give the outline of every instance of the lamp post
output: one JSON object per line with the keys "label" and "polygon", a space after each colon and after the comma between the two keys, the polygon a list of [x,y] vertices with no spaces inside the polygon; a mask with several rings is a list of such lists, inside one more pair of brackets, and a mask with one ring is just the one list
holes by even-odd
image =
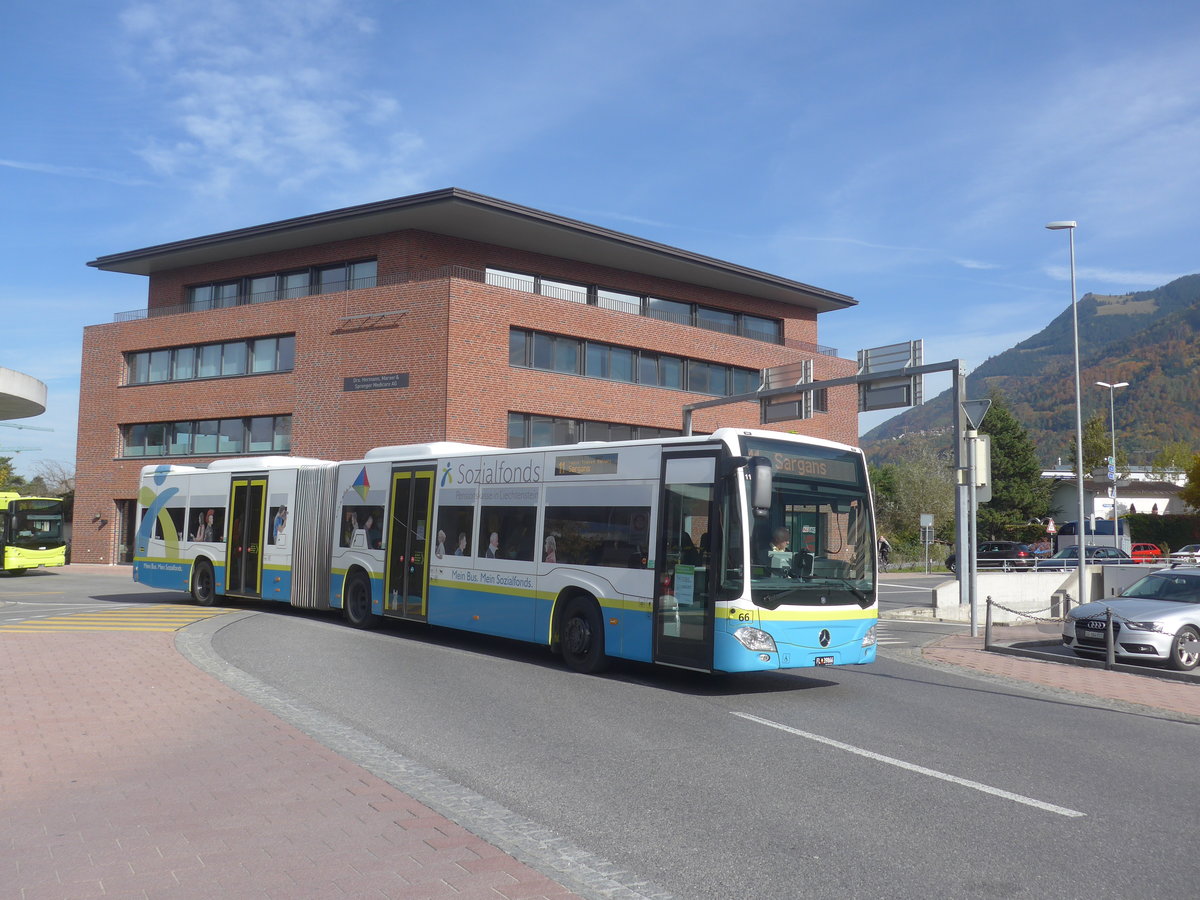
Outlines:
{"label": "lamp post", "polygon": [[1115,418],[1114,394],[1116,389],[1129,386],[1128,382],[1108,383],[1100,381],[1096,385],[1109,389],[1110,395],[1110,415],[1111,447],[1112,451],[1111,460],[1113,474],[1112,479],[1112,490],[1114,533],[1114,539],[1119,547],[1120,546],[1117,500],[1117,478],[1115,469],[1116,463]]}
{"label": "lamp post", "polygon": [[1076,433],[1076,464],[1078,519],[1077,523],[1078,553],[1079,605],[1087,603],[1087,580],[1085,576],[1086,550],[1086,522],[1084,476],[1081,378],[1080,373],[1080,346],[1075,271],[1074,231],[1077,226],[1077,221],[1056,221],[1048,223],[1045,227],[1050,230],[1067,230],[1069,234],[1071,299],[1074,343],[1075,425]]}

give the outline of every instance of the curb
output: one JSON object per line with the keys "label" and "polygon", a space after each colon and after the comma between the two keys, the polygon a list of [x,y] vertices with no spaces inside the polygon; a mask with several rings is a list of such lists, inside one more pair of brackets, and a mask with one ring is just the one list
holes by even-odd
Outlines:
{"label": "curb", "polygon": [[1073,655],[1069,656],[1041,651],[1035,648],[1045,646],[1058,646],[1058,642],[1050,641],[1039,641],[1008,644],[994,644],[981,648],[986,652],[991,652],[1086,668],[1105,670],[1192,684],[1200,684],[1200,669],[1189,672],[1181,672],[1153,666],[1140,666],[1117,662],[1109,669],[1104,660],[1091,659]]}

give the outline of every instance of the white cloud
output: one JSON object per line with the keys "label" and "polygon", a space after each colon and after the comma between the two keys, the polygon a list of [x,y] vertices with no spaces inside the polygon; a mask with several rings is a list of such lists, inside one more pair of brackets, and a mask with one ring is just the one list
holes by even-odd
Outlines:
{"label": "white cloud", "polygon": [[151,183],[144,179],[119,173],[109,172],[93,168],[64,166],[44,163],[28,162],[6,159],[0,159],[0,166],[49,175],[100,181],[127,186],[141,186]]}
{"label": "white cloud", "polygon": [[[1094,285],[1098,284],[1107,288],[1118,287],[1126,287],[1136,290],[1146,290],[1164,285],[1188,273],[1170,273],[1150,271],[1124,270],[1076,266],[1076,284],[1086,281]],[[1070,265],[1049,265],[1042,268],[1045,275],[1053,279],[1066,282],[1070,280]]]}
{"label": "white cloud", "polygon": [[169,5],[134,5],[121,16],[130,42],[128,56],[136,74],[164,108],[155,132],[148,134],[137,152],[161,176],[189,180],[198,193],[221,196],[234,190],[242,179],[264,179],[284,190],[298,190],[320,180],[336,181],[349,175],[374,181],[379,171],[410,173],[420,169],[423,141],[403,125],[400,100],[387,92],[359,88],[363,55],[352,41],[374,33],[375,23],[335,2],[239,3],[180,0]]}

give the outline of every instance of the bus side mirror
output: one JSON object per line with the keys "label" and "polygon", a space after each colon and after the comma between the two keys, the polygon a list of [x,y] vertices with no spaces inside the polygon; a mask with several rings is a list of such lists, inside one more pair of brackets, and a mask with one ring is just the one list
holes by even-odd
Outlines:
{"label": "bus side mirror", "polygon": [[725,473],[730,475],[743,467],[748,468],[750,479],[750,504],[755,517],[764,518],[768,516],[772,500],[773,486],[773,472],[769,458],[761,456],[746,457],[742,456],[734,456],[727,459]]}
{"label": "bus side mirror", "polygon": [[755,517],[764,518],[768,516],[772,502],[773,484],[773,472],[769,459],[761,456],[750,457],[749,465],[750,473],[750,493],[751,505]]}

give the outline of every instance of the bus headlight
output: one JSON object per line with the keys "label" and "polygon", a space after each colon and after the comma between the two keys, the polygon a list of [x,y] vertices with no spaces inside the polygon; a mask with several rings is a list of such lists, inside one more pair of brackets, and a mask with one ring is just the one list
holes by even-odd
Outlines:
{"label": "bus headlight", "polygon": [[864,648],[874,646],[877,642],[876,626],[872,625],[864,635],[861,646]]}
{"label": "bus headlight", "polygon": [[759,629],[747,626],[737,628],[733,635],[743,646],[752,651],[758,651],[777,652],[777,648],[774,640],[771,635]]}

